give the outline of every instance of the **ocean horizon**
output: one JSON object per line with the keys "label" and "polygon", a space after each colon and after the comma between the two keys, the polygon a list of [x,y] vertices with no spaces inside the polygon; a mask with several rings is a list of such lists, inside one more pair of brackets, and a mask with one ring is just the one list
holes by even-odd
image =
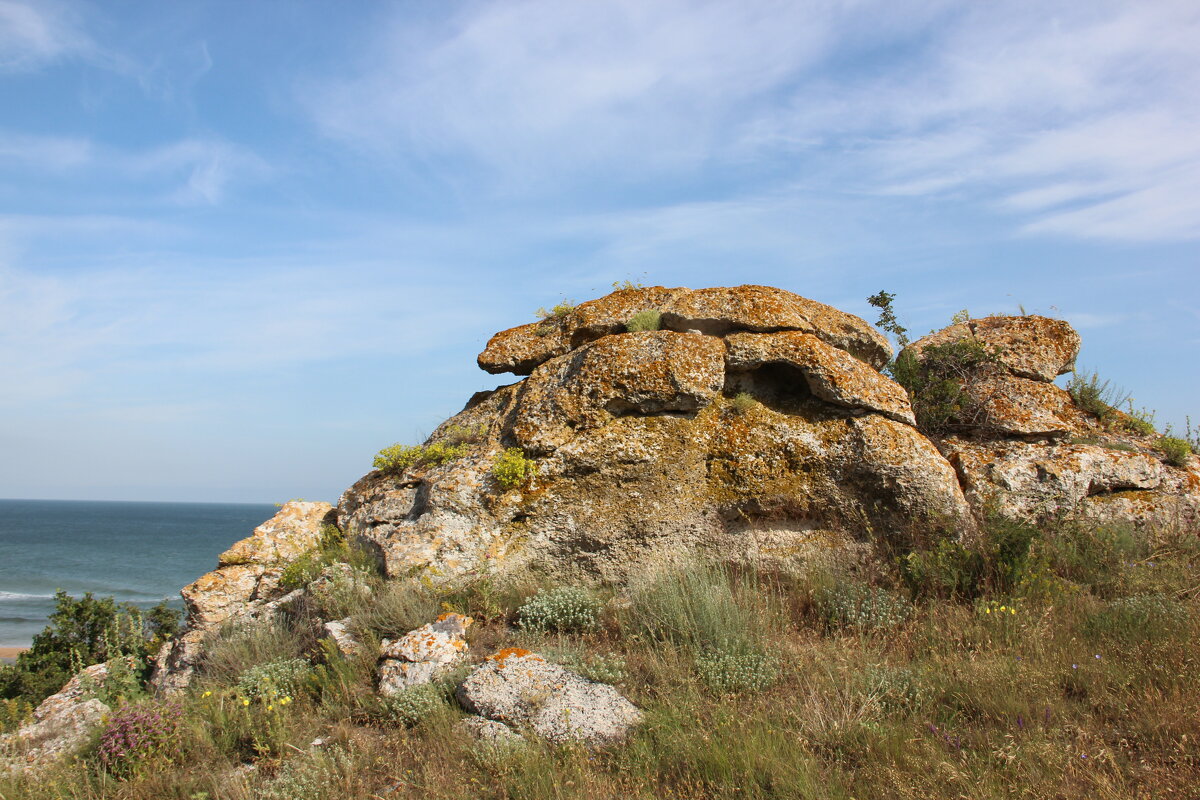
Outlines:
{"label": "ocean horizon", "polygon": [[277,512],[274,504],[121,501],[0,499],[0,647],[26,647],[47,624],[58,588],[77,598],[88,592],[147,609],[165,599],[182,610],[179,589],[216,567],[218,555]]}

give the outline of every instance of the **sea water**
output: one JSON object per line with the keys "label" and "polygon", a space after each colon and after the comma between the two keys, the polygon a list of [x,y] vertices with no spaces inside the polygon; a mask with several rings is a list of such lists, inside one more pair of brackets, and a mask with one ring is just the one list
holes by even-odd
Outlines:
{"label": "sea water", "polygon": [[179,589],[216,567],[218,555],[278,511],[273,505],[130,502],[0,500],[0,646],[29,646],[33,636],[47,625],[48,615],[53,611],[55,590],[62,589],[77,598],[87,592],[148,608],[167,598],[180,609]]}

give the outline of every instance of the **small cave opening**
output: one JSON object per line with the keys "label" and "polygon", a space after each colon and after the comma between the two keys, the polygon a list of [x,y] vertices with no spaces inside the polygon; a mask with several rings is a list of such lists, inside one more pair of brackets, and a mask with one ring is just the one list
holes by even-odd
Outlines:
{"label": "small cave opening", "polygon": [[812,404],[813,396],[803,372],[791,365],[781,363],[763,364],[751,370],[727,372],[724,393],[728,397],[734,397],[742,393],[748,394],[768,408],[781,413],[793,414]]}

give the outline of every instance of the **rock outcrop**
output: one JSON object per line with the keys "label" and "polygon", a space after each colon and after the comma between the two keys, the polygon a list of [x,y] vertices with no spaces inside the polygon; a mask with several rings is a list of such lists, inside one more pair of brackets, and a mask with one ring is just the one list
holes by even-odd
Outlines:
{"label": "rock outcrop", "polygon": [[430,683],[466,658],[469,648],[465,640],[466,632],[473,622],[472,618],[454,613],[446,613],[435,621],[409,632],[398,640],[383,639],[380,646],[379,691],[385,696],[393,696],[413,687]]}
{"label": "rock outcrop", "polygon": [[[322,502],[290,501],[282,506],[275,516],[256,528],[252,535],[236,543],[218,557],[218,569],[204,575],[181,591],[187,612],[185,632],[163,646],[156,658],[151,684],[156,691],[165,694],[180,692],[189,685],[195,668],[202,654],[204,639],[218,626],[239,619],[250,619],[275,612],[290,601],[299,600],[300,592],[286,593],[279,585],[279,578],[288,564],[320,544],[323,526],[334,523],[335,517],[332,505]],[[337,569],[349,570],[349,566],[341,565]]]}
{"label": "rock outcrop", "polygon": [[[511,647],[488,657],[459,687],[456,696],[464,708],[485,718],[521,729],[528,729],[538,736],[557,744],[579,742],[594,746],[608,745],[621,741],[641,719],[642,713],[612,686],[590,681],[562,667],[548,662],[539,655]],[[491,730],[491,738],[499,738],[499,731]]]}
{"label": "rock outcrop", "polygon": [[94,731],[111,711],[110,707],[93,695],[108,677],[109,664],[103,663],[90,666],[75,675],[60,691],[44,700],[33,712],[33,719],[14,733],[0,736],[0,771],[37,770],[64,756],[69,755],[86,743]]}

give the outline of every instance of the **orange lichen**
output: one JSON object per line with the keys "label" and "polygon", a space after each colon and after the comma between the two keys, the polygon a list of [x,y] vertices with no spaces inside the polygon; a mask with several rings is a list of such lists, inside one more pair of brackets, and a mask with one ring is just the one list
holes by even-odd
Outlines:
{"label": "orange lichen", "polygon": [[487,660],[495,662],[498,668],[504,668],[507,659],[514,658],[518,659],[527,658],[538,661],[544,661],[544,659],[528,650],[516,647],[510,647],[502,649],[487,657]]}

